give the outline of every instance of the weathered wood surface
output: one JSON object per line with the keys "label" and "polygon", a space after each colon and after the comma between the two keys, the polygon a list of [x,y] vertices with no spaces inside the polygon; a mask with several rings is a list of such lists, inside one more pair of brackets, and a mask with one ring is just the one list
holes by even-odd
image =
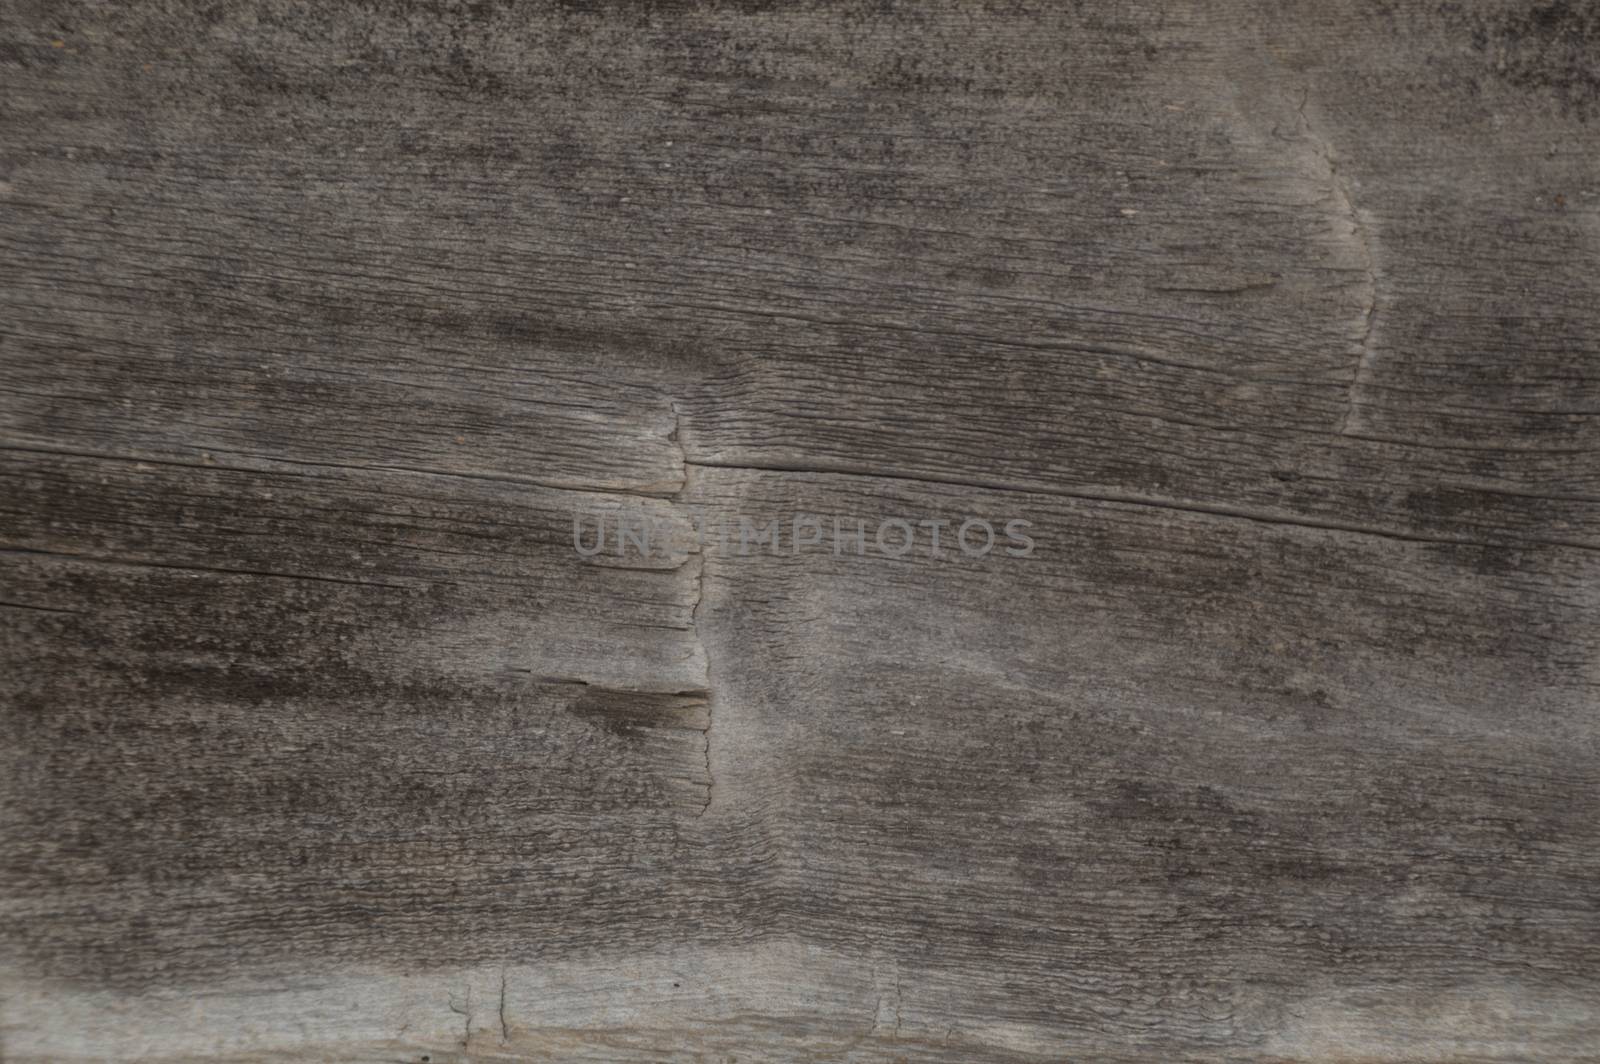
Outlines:
{"label": "weathered wood surface", "polygon": [[[1600,1061],[1600,8],[1587,0],[760,5],[72,3],[0,3],[0,613],[5,742],[0,775],[0,1056],[3,1060]],[[1028,519],[1032,555],[740,553],[681,535],[654,558],[575,552],[574,511],[691,519]]]}

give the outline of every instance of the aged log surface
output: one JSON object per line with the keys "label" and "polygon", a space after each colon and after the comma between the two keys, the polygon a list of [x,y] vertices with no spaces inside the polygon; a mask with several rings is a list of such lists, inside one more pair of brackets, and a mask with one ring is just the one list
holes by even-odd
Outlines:
{"label": "aged log surface", "polygon": [[[1600,1061],[1600,5],[1588,0],[580,4],[3,1],[0,5],[0,720],[0,1060],[16,1061]],[[652,550],[580,552],[573,517],[653,529]],[[954,544],[966,520],[989,520],[999,542],[979,558]],[[796,551],[794,515],[821,515],[825,537]],[[781,541],[738,549],[741,518]],[[867,540],[835,547],[833,517]],[[1000,531],[1024,519],[1031,552]]]}

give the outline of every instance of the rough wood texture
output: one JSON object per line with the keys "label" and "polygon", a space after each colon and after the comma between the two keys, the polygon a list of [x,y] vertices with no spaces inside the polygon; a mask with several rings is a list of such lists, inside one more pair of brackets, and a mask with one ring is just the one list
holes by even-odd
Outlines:
{"label": "rough wood texture", "polygon": [[[634,5],[0,0],[0,699],[0,1059],[15,1061],[1600,1061],[1600,7],[1589,0]],[[738,550],[696,541],[691,522],[789,517],[1030,520],[1032,555]],[[654,555],[576,552],[573,513],[648,516],[676,534]]]}

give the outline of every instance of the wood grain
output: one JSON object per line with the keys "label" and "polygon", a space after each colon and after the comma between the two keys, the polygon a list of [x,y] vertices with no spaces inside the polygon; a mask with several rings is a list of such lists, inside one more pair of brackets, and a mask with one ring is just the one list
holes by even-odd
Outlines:
{"label": "wood grain", "polygon": [[[9,1061],[1600,1061],[1600,75],[1600,9],[1581,0],[1027,3],[216,3],[0,1],[0,722],[0,1058]],[[950,538],[966,519],[1029,521],[1032,552],[964,554]],[[656,550],[575,550],[574,521],[652,522]],[[865,524],[865,549],[793,546],[796,515]],[[878,550],[872,532],[889,520],[943,522],[943,549]],[[780,529],[779,548],[738,549],[739,520]]]}

